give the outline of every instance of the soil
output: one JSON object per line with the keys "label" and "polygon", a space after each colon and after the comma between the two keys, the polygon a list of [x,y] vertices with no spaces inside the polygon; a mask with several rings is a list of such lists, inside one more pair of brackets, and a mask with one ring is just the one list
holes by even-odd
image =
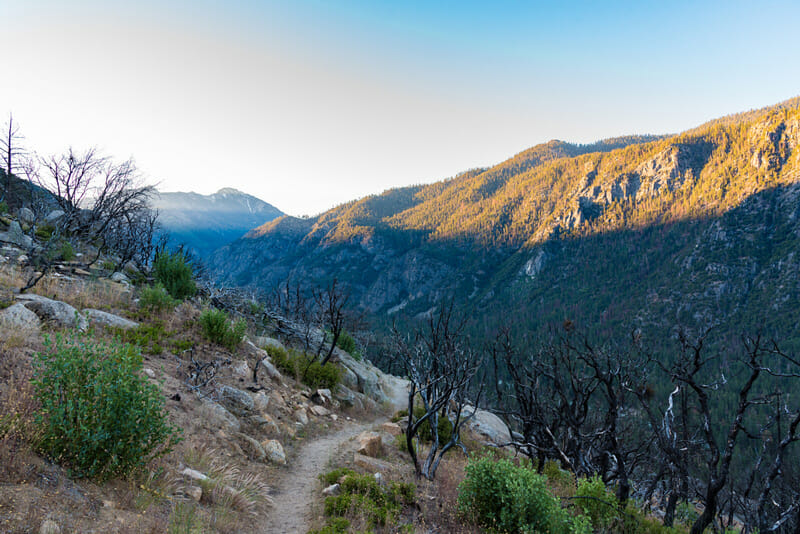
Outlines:
{"label": "soil", "polygon": [[301,447],[296,456],[296,462],[292,467],[276,485],[272,496],[274,503],[261,531],[265,533],[303,533],[308,531],[311,526],[312,516],[312,505],[315,500],[314,492],[319,487],[318,476],[330,469],[331,460],[345,448],[352,439],[362,432],[373,427],[377,422],[362,423],[353,422],[336,432],[310,441]]}

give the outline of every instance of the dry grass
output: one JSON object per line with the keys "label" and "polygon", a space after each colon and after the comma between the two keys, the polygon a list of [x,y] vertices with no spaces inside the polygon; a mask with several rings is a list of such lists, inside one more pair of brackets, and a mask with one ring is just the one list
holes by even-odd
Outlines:
{"label": "dry grass", "polygon": [[6,385],[4,394],[0,395],[0,482],[17,484],[27,482],[35,473],[35,455],[32,449],[32,445],[36,440],[36,431],[34,421],[34,416],[37,406],[30,382],[30,370],[19,375],[12,374]]}

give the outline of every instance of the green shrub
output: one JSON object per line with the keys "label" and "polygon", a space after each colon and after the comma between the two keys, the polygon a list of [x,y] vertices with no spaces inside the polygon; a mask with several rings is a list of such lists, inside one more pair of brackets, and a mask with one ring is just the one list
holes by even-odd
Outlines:
{"label": "green shrub", "polygon": [[[335,518],[341,518],[350,514],[365,518],[370,526],[384,526],[399,514],[404,505],[412,505],[415,500],[415,486],[412,484],[391,482],[382,487],[371,475],[358,475],[347,469],[338,469],[320,477],[323,481],[333,483],[345,476],[340,485],[340,495],[325,498],[325,515],[330,518],[327,528],[334,525]],[[339,532],[335,530],[324,530],[320,532]]]}
{"label": "green shrub", "polygon": [[3,215],[8,213],[8,204],[4,201],[0,201],[0,215]]}
{"label": "green shrub", "polygon": [[619,504],[613,492],[606,488],[605,484],[599,476],[596,475],[590,478],[583,478],[578,481],[578,486],[575,495],[577,504],[583,511],[590,520],[592,525],[595,530],[604,530],[616,520],[620,515]]}
{"label": "green shrub", "polygon": [[155,286],[142,288],[139,303],[139,307],[149,311],[158,312],[174,309],[178,301],[172,298],[167,290],[159,282]]}
{"label": "green shrub", "polygon": [[142,375],[142,355],[134,346],[115,341],[108,343],[93,339],[90,334],[76,334],[69,337],[57,335],[54,341],[46,337],[44,351],[35,355],[33,385],[36,396],[41,405],[36,420],[42,431],[41,449],[56,461],[66,464],[78,475],[105,479],[124,474],[143,466],[151,459],[169,452],[178,441],[178,429],[169,423],[160,390]]}
{"label": "green shrub", "polygon": [[265,349],[267,351],[273,364],[280,370],[299,379],[311,388],[325,388],[333,390],[341,381],[342,371],[340,367],[335,364],[328,362],[324,365],[304,353],[295,351],[287,351],[279,347],[269,346]]}
{"label": "green shrub", "polygon": [[350,354],[353,355],[356,353],[357,348],[357,344],[355,339],[348,332],[343,330],[340,335],[337,341],[337,347]]}
{"label": "green shrub", "polygon": [[155,255],[152,266],[154,279],[159,283],[163,285],[170,295],[174,298],[181,300],[194,296],[196,292],[196,286],[194,280],[194,271],[192,263],[187,254],[182,251],[170,252],[161,248]]}
{"label": "green shrub", "polygon": [[75,257],[75,252],[73,247],[71,243],[67,241],[63,241],[59,249],[59,255],[63,261],[72,261]]}
{"label": "green shrub", "polygon": [[351,469],[347,468],[337,468],[330,472],[319,475],[319,479],[327,486],[337,483],[343,476],[355,475],[355,471]]}
{"label": "green shrub", "polygon": [[246,323],[241,319],[232,324],[228,320],[227,314],[221,310],[213,309],[207,309],[201,313],[199,320],[204,336],[211,341],[227,348],[232,351],[242,340],[244,336],[246,328]]}
{"label": "green shrub", "polygon": [[466,466],[466,477],[459,487],[458,504],[460,512],[476,523],[494,532],[548,532],[553,534],[564,533],[590,533],[588,519],[581,517],[571,517],[561,506],[559,501],[546,487],[546,477],[539,475],[528,466],[516,466],[507,460],[495,460],[492,456],[471,461]]}
{"label": "green shrub", "polygon": [[35,236],[43,240],[49,240],[52,236],[56,229],[53,225],[48,224],[38,225],[35,231]]}
{"label": "green shrub", "polygon": [[[448,417],[439,414],[437,426],[439,439],[439,443],[442,444],[447,442],[452,438],[453,426]],[[432,442],[433,438],[430,425],[430,418],[420,425],[417,435],[423,443],[428,443]],[[425,415],[425,410],[423,406],[419,405],[414,407],[414,414],[415,420],[420,418]]]}

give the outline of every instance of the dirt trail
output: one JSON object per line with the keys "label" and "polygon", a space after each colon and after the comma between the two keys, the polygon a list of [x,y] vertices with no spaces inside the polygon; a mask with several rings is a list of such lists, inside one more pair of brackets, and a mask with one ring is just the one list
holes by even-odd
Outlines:
{"label": "dirt trail", "polygon": [[274,503],[266,519],[262,532],[273,534],[305,534],[310,526],[310,510],[318,480],[318,475],[324,472],[328,466],[329,459],[338,451],[342,444],[364,431],[373,427],[377,421],[366,423],[353,423],[335,433],[307,442],[301,449],[296,457],[295,464],[276,487],[276,491],[273,497]]}

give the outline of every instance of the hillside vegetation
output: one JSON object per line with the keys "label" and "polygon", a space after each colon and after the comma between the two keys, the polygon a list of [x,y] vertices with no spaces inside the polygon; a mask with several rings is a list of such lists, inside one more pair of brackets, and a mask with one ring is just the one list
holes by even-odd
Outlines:
{"label": "hillside vegetation", "polygon": [[[446,298],[455,297],[459,306],[473,316],[473,332],[483,338],[501,322],[512,321],[527,331],[568,318],[584,326],[617,333],[637,327],[657,340],[677,323],[699,330],[717,324],[729,338],[760,327],[795,348],[800,341],[796,313],[800,309],[797,205],[800,184],[800,97],[773,107],[723,118],[684,133],[665,137],[627,137],[584,146],[555,141],[529,149],[494,167],[473,170],[434,184],[395,189],[345,204],[311,219],[278,218],[217,252],[210,261],[213,272],[224,283],[271,289],[286,278],[324,280],[336,277],[351,288],[355,301],[379,325],[429,312]],[[510,318],[502,311],[515,310]]]}

